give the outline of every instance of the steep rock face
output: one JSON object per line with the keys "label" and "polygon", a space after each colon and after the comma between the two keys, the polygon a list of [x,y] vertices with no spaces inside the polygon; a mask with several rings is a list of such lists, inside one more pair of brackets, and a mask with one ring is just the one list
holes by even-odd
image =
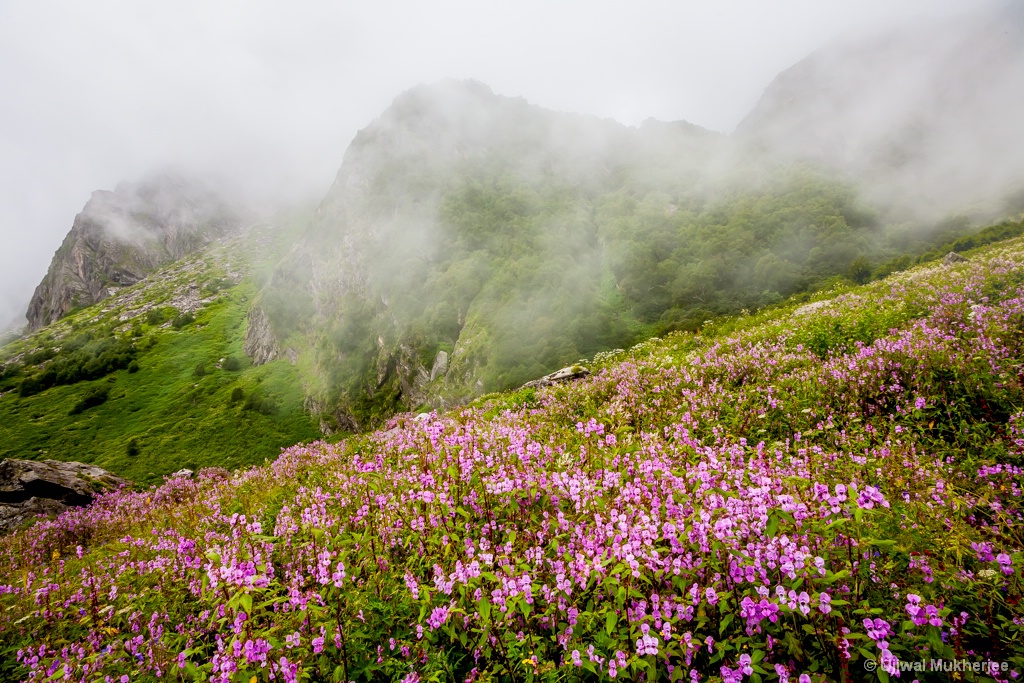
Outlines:
{"label": "steep rock face", "polygon": [[953,210],[989,209],[991,215],[1022,210],[1004,204],[1024,188],[1024,137],[1019,134],[1019,122],[1024,119],[1024,9],[1015,2],[948,19],[923,21],[879,34],[846,36],[818,50],[778,76],[766,90],[758,104],[737,128],[737,135],[784,156],[807,160],[841,170],[859,181],[875,201],[934,217]]}
{"label": "steep rock face", "polygon": [[26,315],[30,330],[36,330],[62,317],[74,309],[101,301],[121,287],[134,284],[159,267],[197,251],[238,222],[224,202],[200,185],[170,176],[159,176],[138,184],[120,183],[114,191],[96,191],[74,222],[72,228],[55,254],[47,273],[34,292]]}
{"label": "steep rock face", "polygon": [[53,460],[35,461],[5,459],[0,464],[0,534],[18,527],[26,521],[42,514],[54,514],[74,506],[84,506],[90,504],[97,493],[118,488],[129,483],[101,468],[77,462],[62,462]]}
{"label": "steep rock face", "polygon": [[[308,407],[323,412],[326,428],[367,428],[395,411],[449,405],[539,374],[525,365],[558,366],[586,354],[575,342],[504,368],[505,350],[487,341],[505,338],[506,347],[515,345],[512,335],[542,338],[532,328],[558,325],[557,321],[593,306],[602,295],[602,249],[588,204],[591,197],[621,185],[627,177],[641,185],[668,176],[681,183],[696,178],[725,138],[685,123],[646,123],[637,130],[594,117],[548,111],[518,98],[502,97],[476,81],[446,81],[409,90],[356,136],[304,239],[276,271],[262,297],[275,329],[308,329],[314,360]],[[517,273],[513,282],[494,282],[495,273],[506,266]],[[558,260],[564,265],[543,274],[537,263]],[[576,309],[566,312],[558,302],[571,299]],[[478,374],[485,369],[500,379],[484,381]],[[473,225],[459,223],[465,216],[480,216]],[[492,197],[508,203],[495,210]],[[527,244],[528,255],[512,243]],[[525,258],[521,268],[507,263]]]}
{"label": "steep rock face", "polygon": [[262,365],[277,359],[280,355],[280,350],[269,320],[264,310],[260,307],[254,305],[248,313],[245,339],[243,349],[245,354],[251,358],[254,365]]}

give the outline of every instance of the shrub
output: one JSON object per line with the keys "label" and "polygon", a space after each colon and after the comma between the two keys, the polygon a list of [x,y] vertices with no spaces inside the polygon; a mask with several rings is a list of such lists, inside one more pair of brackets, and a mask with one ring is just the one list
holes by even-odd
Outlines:
{"label": "shrub", "polygon": [[870,263],[864,256],[860,256],[851,263],[848,272],[848,277],[854,282],[858,284],[863,284],[869,281],[872,275],[872,269]]}
{"label": "shrub", "polygon": [[89,390],[73,407],[69,412],[69,415],[76,415],[81,413],[88,409],[102,404],[106,402],[109,396],[109,387],[96,387]]}
{"label": "shrub", "polygon": [[193,377],[202,377],[206,375],[207,371],[205,363],[199,363],[195,368],[193,372]]}
{"label": "shrub", "polygon": [[230,395],[230,403],[234,404],[244,399],[244,390],[240,387],[235,387],[232,391]]}
{"label": "shrub", "polygon": [[252,393],[247,398],[243,407],[244,410],[256,412],[265,415],[271,415],[277,412],[278,407],[276,403],[273,399]]}
{"label": "shrub", "polygon": [[231,356],[227,356],[222,362],[221,366],[223,370],[230,371],[237,371],[241,369],[241,363],[238,358]]}
{"label": "shrub", "polygon": [[140,367],[137,361],[132,361],[128,366],[127,370],[131,375],[139,371]]}
{"label": "shrub", "polygon": [[57,352],[54,348],[47,346],[25,354],[22,359],[23,366],[37,365],[56,356]]}
{"label": "shrub", "polygon": [[137,438],[133,438],[127,443],[126,450],[126,455],[130,457],[136,457],[140,452],[140,447]]}
{"label": "shrub", "polygon": [[180,314],[173,319],[171,324],[174,329],[179,330],[185,326],[194,322],[195,318],[191,312],[187,312]]}
{"label": "shrub", "polygon": [[146,314],[146,322],[152,325],[161,325],[166,319],[166,317],[163,310],[159,308],[152,308]]}
{"label": "shrub", "polygon": [[129,343],[110,337],[93,340],[83,340],[84,334],[69,343],[71,350],[64,349],[39,373],[22,381],[18,391],[21,396],[28,396],[45,390],[53,386],[74,384],[78,382],[98,379],[116,370],[127,368],[132,361],[136,352],[135,348]]}

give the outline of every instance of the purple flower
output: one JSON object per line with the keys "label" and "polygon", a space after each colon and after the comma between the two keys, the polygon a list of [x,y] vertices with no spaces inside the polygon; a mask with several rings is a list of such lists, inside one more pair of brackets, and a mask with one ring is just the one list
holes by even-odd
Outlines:
{"label": "purple flower", "polygon": [[972,549],[975,550],[978,560],[984,562],[991,562],[995,560],[995,558],[992,552],[992,544],[987,542],[972,542],[971,545]]}
{"label": "purple flower", "polygon": [[823,592],[819,594],[819,609],[821,613],[827,615],[832,611],[831,604],[831,596],[827,593]]}
{"label": "purple flower", "polygon": [[428,624],[433,631],[439,628],[447,621],[449,611],[449,607],[438,607],[433,609],[428,618]]}

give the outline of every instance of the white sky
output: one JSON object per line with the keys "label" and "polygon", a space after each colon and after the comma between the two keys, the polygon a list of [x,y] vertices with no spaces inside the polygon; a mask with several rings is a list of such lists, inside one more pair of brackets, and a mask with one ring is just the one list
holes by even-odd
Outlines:
{"label": "white sky", "polygon": [[0,0],[0,328],[24,311],[32,291],[89,195],[167,164],[229,177],[254,190],[318,198],[332,181],[348,142],[401,92],[417,84],[449,77],[479,79],[501,94],[519,96],[546,108],[595,114],[633,125],[648,117],[687,121],[728,133],[753,106],[772,77],[833,37],[845,31],[971,9],[978,0],[632,0],[623,2],[562,0],[364,0],[360,2],[297,0],[89,0]]}

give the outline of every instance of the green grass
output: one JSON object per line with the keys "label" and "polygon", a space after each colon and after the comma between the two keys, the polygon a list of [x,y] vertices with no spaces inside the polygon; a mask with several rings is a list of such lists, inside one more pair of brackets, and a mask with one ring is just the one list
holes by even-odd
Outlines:
{"label": "green grass", "polygon": [[[246,280],[195,313],[195,321],[178,329],[141,324],[144,336],[136,340],[138,371],[119,370],[97,380],[50,388],[34,396],[19,397],[16,390],[0,395],[0,458],[75,460],[94,464],[140,483],[153,483],[177,469],[216,466],[236,468],[275,458],[283,447],[320,436],[312,420],[302,409],[304,395],[298,369],[283,359],[255,368],[242,352],[246,311],[255,294],[255,285]],[[107,401],[71,413],[88,397],[105,388],[109,391]],[[102,303],[75,316],[68,325],[96,319]],[[221,358],[241,359],[240,369],[233,371],[217,367]],[[246,400],[231,400],[234,389],[241,389]],[[196,365],[205,364],[206,375],[196,376]],[[135,443],[138,453],[130,456],[129,443]]]}

